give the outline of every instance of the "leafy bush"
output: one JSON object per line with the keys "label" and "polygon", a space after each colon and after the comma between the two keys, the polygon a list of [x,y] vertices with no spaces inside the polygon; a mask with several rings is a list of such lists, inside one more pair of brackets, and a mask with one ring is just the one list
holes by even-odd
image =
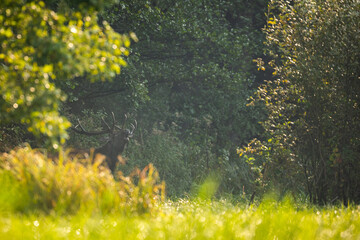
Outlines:
{"label": "leafy bush", "polygon": [[107,213],[113,212],[132,213],[141,213],[152,212],[160,200],[164,198],[164,183],[159,183],[159,177],[157,172],[152,165],[148,165],[143,171],[138,170],[134,171],[131,176],[125,177],[119,172],[119,181],[115,181],[113,176],[107,168],[101,165],[105,157],[97,155],[92,162],[91,158],[83,159],[71,158],[66,154],[60,154],[58,159],[52,159],[47,157],[38,150],[34,150],[29,147],[14,149],[9,153],[5,153],[0,156],[0,178],[2,187],[0,191],[2,197],[0,199],[3,210],[8,209],[23,212],[27,212],[38,211],[48,213],[54,211],[61,214],[70,213],[75,213],[81,211]]}

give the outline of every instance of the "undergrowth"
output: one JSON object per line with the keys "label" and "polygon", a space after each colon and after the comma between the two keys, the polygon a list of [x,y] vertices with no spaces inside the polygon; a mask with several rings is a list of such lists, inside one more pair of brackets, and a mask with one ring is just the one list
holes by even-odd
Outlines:
{"label": "undergrowth", "polygon": [[29,147],[14,149],[9,153],[5,153],[0,156],[0,179],[2,188],[0,188],[0,211],[13,211],[22,213],[37,212],[63,214],[75,214],[79,212],[96,212],[104,214],[119,212],[126,213],[145,213],[153,211],[164,196],[165,185],[161,183],[157,172],[151,164],[147,166],[142,170],[136,169],[128,176],[124,176],[120,171],[116,182],[110,171],[102,165],[105,156],[97,155],[93,161],[92,157],[86,158],[73,158],[66,154],[60,154],[58,158],[49,158],[38,150],[34,150]]}

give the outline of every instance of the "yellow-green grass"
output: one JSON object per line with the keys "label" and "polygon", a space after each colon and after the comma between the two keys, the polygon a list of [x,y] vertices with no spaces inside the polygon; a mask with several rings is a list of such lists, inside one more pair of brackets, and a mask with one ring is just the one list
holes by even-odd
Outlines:
{"label": "yellow-green grass", "polygon": [[58,158],[53,159],[49,158],[38,150],[34,150],[29,147],[16,149],[0,155],[0,211],[29,214],[34,213],[65,215],[69,214],[86,213],[111,214],[109,213],[139,214],[151,212],[164,196],[164,184],[160,183],[158,173],[151,164],[142,170],[134,170],[131,176],[124,176],[119,172],[117,181],[107,168],[101,165],[105,157],[101,156],[94,158],[72,158],[66,154],[60,154]]}
{"label": "yellow-green grass", "polygon": [[360,211],[358,207],[340,208],[328,208],[320,210],[305,208],[297,211],[291,203],[264,202],[257,207],[233,206],[229,204],[220,202],[202,202],[179,201],[174,203],[164,203],[155,214],[132,215],[134,216],[120,214],[96,215],[81,214],[64,216],[32,214],[28,215],[9,213],[3,214],[0,218],[0,239],[155,239],[262,239],[360,239]]}

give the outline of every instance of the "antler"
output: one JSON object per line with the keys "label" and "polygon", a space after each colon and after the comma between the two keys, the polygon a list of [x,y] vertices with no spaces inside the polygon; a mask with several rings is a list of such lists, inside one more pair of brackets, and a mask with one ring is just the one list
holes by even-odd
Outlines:
{"label": "antler", "polygon": [[[88,135],[89,136],[100,135],[113,132],[115,127],[115,117],[113,111],[112,114],[112,126],[110,127],[104,119],[105,118],[101,118],[103,122],[107,128],[106,130],[98,131],[89,131],[85,130],[85,129],[81,124],[80,120],[78,118],[77,120],[78,124],[74,127],[71,127],[72,130],[80,134]],[[79,126],[80,130],[78,128]]]}
{"label": "antler", "polygon": [[[119,130],[123,130],[125,129],[126,121],[128,117],[125,113],[125,118],[122,127],[116,125],[115,122],[115,117],[113,112],[111,112],[112,116],[112,123],[111,127],[104,119],[105,118],[101,118],[103,122],[107,129],[100,131],[87,131],[82,125],[79,119],[77,119],[77,125],[73,127],[71,127],[72,130],[80,134],[88,135],[89,136],[100,135],[108,133],[113,133],[115,129],[115,128]],[[130,134],[134,134],[133,133],[137,126],[137,122],[135,119],[134,124],[132,123],[130,124],[131,128],[131,130],[128,130]]]}
{"label": "antler", "polygon": [[132,124],[130,124],[132,129],[131,130],[130,132],[132,135],[137,126],[137,122],[138,121],[134,120],[135,125],[131,123]]}
{"label": "antler", "polygon": [[122,128],[123,130],[125,127],[126,121],[128,116],[126,115],[128,114],[123,115],[125,116]]}

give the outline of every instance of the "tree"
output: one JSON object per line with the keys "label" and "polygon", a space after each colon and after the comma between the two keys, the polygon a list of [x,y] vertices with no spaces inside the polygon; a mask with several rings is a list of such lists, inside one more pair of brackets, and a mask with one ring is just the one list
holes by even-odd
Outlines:
{"label": "tree", "polygon": [[[323,204],[341,199],[345,204],[350,200],[360,202],[359,177],[357,173],[360,169],[360,140],[358,135],[360,115],[359,103],[360,45],[358,30],[360,26],[359,2],[350,0],[324,0],[320,1],[304,0],[293,2],[278,0],[271,0],[269,6],[267,26],[264,30],[267,36],[268,54],[274,59],[268,62],[276,79],[261,86],[257,92],[257,100],[264,103],[269,114],[267,120],[262,124],[266,130],[262,141],[255,140],[246,148],[239,152],[257,166],[261,178],[266,182],[278,183],[286,190],[300,190],[306,192],[312,202]],[[264,68],[263,61],[258,59],[259,68]]]}
{"label": "tree", "polygon": [[[6,0],[0,2],[0,40],[1,44],[0,53],[0,91],[1,95],[0,102],[1,115],[0,120],[2,125],[15,122],[26,124],[29,131],[38,136],[46,136],[55,148],[62,144],[68,136],[66,130],[71,124],[59,114],[59,103],[66,100],[66,94],[58,88],[62,85],[75,86],[74,78],[85,74],[88,80],[93,81],[104,80],[114,78],[126,64],[124,57],[129,55],[130,37],[126,35],[121,35],[113,31],[109,24],[105,21],[98,23],[97,12],[105,4],[101,1],[77,1],[73,2],[59,1],[49,1],[46,5],[43,1]],[[107,5],[112,1],[106,1]]]}

